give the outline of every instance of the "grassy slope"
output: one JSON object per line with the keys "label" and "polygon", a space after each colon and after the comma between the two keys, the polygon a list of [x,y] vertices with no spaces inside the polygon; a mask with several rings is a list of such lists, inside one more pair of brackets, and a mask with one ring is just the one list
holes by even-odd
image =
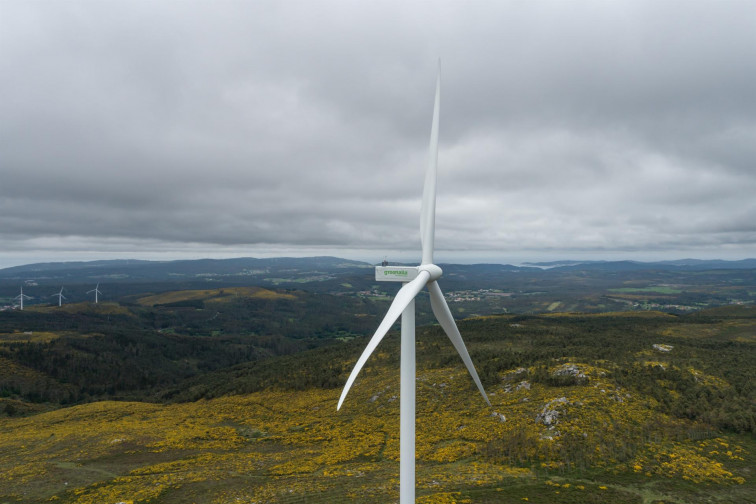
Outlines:
{"label": "grassy slope", "polygon": [[227,298],[244,297],[264,299],[295,299],[295,296],[256,287],[228,287],[226,288],[204,290],[190,290],[174,291],[143,297],[137,300],[138,304],[145,306],[152,306],[160,304],[168,304],[186,301],[195,301],[199,300],[206,301],[210,300],[215,301],[220,301]]}
{"label": "grassy slope", "polygon": [[[418,330],[418,502],[547,502],[551,503],[590,502],[756,502],[752,469],[756,464],[756,445],[752,435],[724,434],[703,423],[666,414],[660,404],[679,393],[669,381],[673,369],[715,395],[733,387],[725,373],[702,365],[708,347],[736,341],[753,355],[753,319],[680,320],[664,315],[632,316],[489,318],[461,324],[476,362],[487,368],[487,388],[494,408],[486,407],[436,327]],[[180,503],[285,502],[395,502],[398,494],[398,415],[397,338],[391,337],[380,347],[353,388],[341,412],[334,411],[340,389],[268,390],[173,405],[104,402],[88,404],[27,417],[0,419],[0,502],[68,502],[87,503],[146,502]],[[626,348],[615,360],[601,359],[601,336],[585,337],[600,323],[613,323],[620,318],[627,327]],[[617,366],[655,376],[656,393],[624,386]],[[558,376],[573,363],[585,377],[569,381]],[[558,412],[551,426],[537,420],[545,408]],[[333,350],[346,371],[355,358]],[[669,354],[653,350],[651,342],[672,344]],[[297,364],[289,357],[284,368],[274,371],[288,374]],[[512,355],[520,355],[523,365],[506,365]],[[361,341],[346,347],[357,351]]]}
{"label": "grassy slope", "polygon": [[[397,494],[398,453],[398,385],[392,372],[382,371],[362,379],[343,412],[334,412],[338,391],[266,392],[168,406],[139,403],[95,403],[5,422],[0,436],[3,498],[9,502],[41,502],[54,495],[59,502],[99,503],[124,501],[180,503],[193,502],[295,502],[306,495],[310,502],[390,502]],[[615,430],[634,429],[650,420],[669,422],[669,418],[652,414],[640,399],[617,403],[617,389],[598,381],[590,387],[564,389],[534,385],[529,391],[505,392],[505,384],[490,390],[495,412],[505,412],[506,422],[492,416],[458,370],[442,369],[420,372],[418,411],[418,495],[428,497],[457,492],[458,502],[520,502],[522,498],[551,502],[590,502],[588,495],[602,495],[618,502],[641,502],[637,496],[644,495],[668,502],[696,502],[716,496],[731,502],[746,502],[755,489],[749,478],[739,484],[754,460],[752,440],[734,435],[697,440],[652,438],[623,463],[598,457],[594,468],[563,470],[557,444],[543,436],[554,433],[534,420],[544,404],[559,396],[569,399],[557,428],[563,436],[586,432],[586,446],[610,450]],[[498,440],[518,437],[531,453],[531,460],[511,464],[492,453]]]}

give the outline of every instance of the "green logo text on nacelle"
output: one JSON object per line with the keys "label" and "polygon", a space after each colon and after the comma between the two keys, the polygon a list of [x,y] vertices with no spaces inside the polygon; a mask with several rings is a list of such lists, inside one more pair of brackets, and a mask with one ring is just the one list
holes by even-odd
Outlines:
{"label": "green logo text on nacelle", "polygon": [[386,266],[376,266],[376,281],[396,281],[407,282],[412,280],[417,277],[418,273],[417,267]]}

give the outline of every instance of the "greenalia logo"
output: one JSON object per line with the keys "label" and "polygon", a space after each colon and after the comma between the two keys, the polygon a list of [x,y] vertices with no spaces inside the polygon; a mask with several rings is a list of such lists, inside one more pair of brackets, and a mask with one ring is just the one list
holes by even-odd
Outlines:
{"label": "greenalia logo", "polygon": [[408,274],[407,270],[384,270],[384,276],[394,275],[401,276],[407,276]]}

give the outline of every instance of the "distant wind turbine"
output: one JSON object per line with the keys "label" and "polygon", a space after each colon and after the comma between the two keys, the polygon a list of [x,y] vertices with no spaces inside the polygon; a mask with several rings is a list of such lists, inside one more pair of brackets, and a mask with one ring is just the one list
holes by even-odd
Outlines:
{"label": "distant wind turbine", "polygon": [[62,301],[63,299],[67,299],[62,293],[64,289],[62,286],[61,289],[59,293],[51,295],[51,297],[55,297],[57,296],[59,300],[59,307],[62,306]]}
{"label": "distant wind turbine", "polygon": [[24,299],[31,299],[31,297],[24,294],[23,291],[23,286],[21,286],[20,291],[20,295],[16,296],[14,299],[18,299],[19,301],[20,310],[24,310]]}
{"label": "distant wind turbine", "polygon": [[364,364],[401,314],[400,409],[400,504],[413,504],[415,500],[415,392],[416,370],[415,355],[415,297],[426,285],[429,291],[432,311],[462,359],[486,403],[491,405],[437,281],[442,274],[442,269],[433,263],[437,161],[440,97],[440,67],[439,63],[429,154],[429,162],[425,179],[421,212],[420,229],[422,249],[422,262],[416,267],[376,266],[376,281],[399,281],[405,283],[398,292],[386,315],[355,365],[343,390],[337,406],[338,411]]}
{"label": "distant wind turbine", "polygon": [[87,291],[87,294],[90,293],[94,292],[95,294],[95,304],[99,303],[98,302],[98,294],[102,294],[100,290],[99,292],[99,282],[94,290]]}

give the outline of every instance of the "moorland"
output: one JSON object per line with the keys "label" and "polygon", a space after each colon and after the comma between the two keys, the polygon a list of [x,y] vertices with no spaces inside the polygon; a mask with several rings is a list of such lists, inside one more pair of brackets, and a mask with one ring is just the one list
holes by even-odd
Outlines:
{"label": "moorland", "polygon": [[[0,304],[11,305],[20,284],[32,298],[23,308],[0,311],[0,502],[57,503],[396,502],[398,498],[398,336],[392,332],[368,363],[341,411],[335,409],[340,390],[366,341],[387,309],[394,286],[374,282],[370,265],[331,258],[156,263],[118,262],[37,265],[0,270]],[[439,326],[433,325],[427,298],[419,298],[417,409],[418,503],[565,502],[661,503],[756,502],[756,385],[751,375],[756,366],[756,269],[751,263],[592,263],[527,266],[444,265],[446,295],[493,405],[486,406]],[[63,284],[68,302],[59,307],[49,296]],[[87,293],[98,281],[103,295],[96,305]]]}

